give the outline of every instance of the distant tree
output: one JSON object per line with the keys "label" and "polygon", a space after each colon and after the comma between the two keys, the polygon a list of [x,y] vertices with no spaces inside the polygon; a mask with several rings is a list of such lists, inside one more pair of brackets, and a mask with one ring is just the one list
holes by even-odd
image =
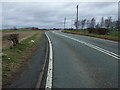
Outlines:
{"label": "distant tree", "polygon": [[104,25],[104,17],[102,17],[101,20],[100,27],[102,28]]}
{"label": "distant tree", "polygon": [[119,21],[113,21],[112,24],[112,28],[118,29],[119,27]]}
{"label": "distant tree", "polygon": [[99,28],[101,27],[101,26],[98,22],[96,26],[94,27]]}
{"label": "distant tree", "polygon": [[86,23],[88,29],[90,26],[90,20],[87,20]]}
{"label": "distant tree", "polygon": [[16,25],[15,27],[14,25],[13,30],[17,30]]}
{"label": "distant tree", "polygon": [[81,21],[76,22],[78,21],[76,20],[75,19],[74,26],[77,28],[79,28],[81,24]]}
{"label": "distant tree", "polygon": [[118,21],[120,20],[116,21],[116,25],[115,25],[117,29],[119,29],[120,31],[120,21]]}
{"label": "distant tree", "polygon": [[40,28],[34,27],[30,28],[33,30],[38,30]]}
{"label": "distant tree", "polygon": [[90,24],[90,28],[94,28],[96,23],[95,18],[92,18]]}
{"label": "distant tree", "polygon": [[77,19],[76,21],[75,19],[74,25],[77,29],[78,26]]}
{"label": "distant tree", "polygon": [[105,25],[108,30],[111,26],[112,24],[112,18],[110,17],[107,18],[109,19],[105,19]]}
{"label": "distant tree", "polygon": [[116,28],[116,21],[113,21],[111,27],[111,28],[115,29],[113,28]]}
{"label": "distant tree", "polygon": [[108,19],[105,19],[105,25],[107,29],[109,27],[108,23]]}
{"label": "distant tree", "polygon": [[81,29],[83,29],[85,25],[86,21],[86,19],[85,19],[81,21]]}

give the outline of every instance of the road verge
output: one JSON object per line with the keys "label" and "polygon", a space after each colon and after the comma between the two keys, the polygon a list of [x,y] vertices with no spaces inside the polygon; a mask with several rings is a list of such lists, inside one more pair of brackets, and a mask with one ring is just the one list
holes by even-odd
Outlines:
{"label": "road verge", "polygon": [[[115,41],[118,41],[116,42],[120,41],[119,35],[120,33],[116,31],[115,33],[114,31],[110,33],[112,34],[110,35],[101,35],[95,34],[91,34],[86,31],[81,30],[83,31],[77,30],[62,30],[62,32],[67,33],[79,35],[81,35],[93,37],[104,39]],[[114,32],[114,35],[111,35],[113,34]]]}
{"label": "road verge", "polygon": [[21,41],[20,44],[19,44],[12,48],[3,50],[2,59],[2,74],[3,72],[2,77],[3,77],[2,80],[3,83],[2,84],[3,88],[8,86],[14,81],[15,81],[16,78],[15,77],[21,73],[24,69],[26,65],[27,60],[31,57],[33,53],[36,49],[40,42],[40,38],[42,33],[42,31],[40,31],[36,33],[30,37],[27,38]]}

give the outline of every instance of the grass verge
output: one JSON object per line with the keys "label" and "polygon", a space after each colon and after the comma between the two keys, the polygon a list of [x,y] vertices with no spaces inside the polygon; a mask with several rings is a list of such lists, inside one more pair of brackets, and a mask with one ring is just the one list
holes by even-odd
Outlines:
{"label": "grass verge", "polygon": [[89,31],[85,30],[62,30],[62,32],[67,33],[75,34],[80,35],[82,35],[94,37],[104,39],[116,41],[120,41],[120,38],[118,36],[120,35],[120,31],[113,30],[115,31],[111,30],[109,34],[110,35],[100,35],[93,33],[91,34],[87,32]]}
{"label": "grass verge", "polygon": [[[36,49],[40,42],[40,38],[42,33],[42,31],[39,31],[30,37],[28,37],[28,38],[21,41],[20,44],[19,44],[12,48],[6,49],[3,50],[2,53],[3,51],[2,60],[2,75],[3,79],[2,80],[3,84],[2,82],[3,87],[5,87],[10,84],[14,79],[15,81],[15,77],[23,71],[26,65],[26,63],[28,59],[29,57],[30,59],[30,55],[31,57],[33,53]],[[34,42],[30,41],[33,40],[34,40]]]}

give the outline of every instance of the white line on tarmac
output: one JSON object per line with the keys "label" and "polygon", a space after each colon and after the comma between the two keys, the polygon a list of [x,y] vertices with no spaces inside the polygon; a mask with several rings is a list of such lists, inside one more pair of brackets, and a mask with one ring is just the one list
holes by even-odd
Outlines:
{"label": "white line on tarmac", "polygon": [[101,52],[106,54],[110,56],[119,60],[120,60],[120,55],[116,54],[112,52],[99,47],[89,43],[85,42],[81,40],[76,39],[68,36],[64,35],[54,32],[52,32],[58,35],[63,36],[76,41],[90,47]]}
{"label": "white line on tarmac", "polygon": [[50,47],[49,52],[49,60],[48,69],[46,83],[46,87],[45,85],[46,90],[49,88],[50,90],[52,87],[52,79],[53,65],[53,55],[52,44],[50,40],[50,39],[46,33],[45,31],[45,33],[48,39],[49,43],[49,49]]}
{"label": "white line on tarmac", "polygon": [[[87,38],[92,38],[92,39],[101,40],[101,41],[105,41],[105,42],[107,41],[107,42],[110,42],[110,43],[116,43],[117,44],[118,42],[117,41],[107,40],[107,39],[97,38],[97,37],[84,36],[84,35],[80,35]],[[64,34],[70,34],[70,33],[64,33]],[[74,35],[77,35],[77,34],[74,34]],[[60,33],[61,31],[59,31]],[[62,33],[63,33],[63,32]]]}

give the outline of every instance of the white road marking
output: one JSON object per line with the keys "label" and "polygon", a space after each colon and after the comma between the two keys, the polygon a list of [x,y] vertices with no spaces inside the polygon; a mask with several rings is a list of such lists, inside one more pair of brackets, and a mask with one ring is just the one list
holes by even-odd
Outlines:
{"label": "white road marking", "polygon": [[[119,42],[115,41],[105,39],[94,37],[87,36],[81,35],[82,36],[88,38],[97,39],[98,40],[105,41],[113,43],[117,43]],[[68,33],[63,33],[66,34]],[[76,35],[78,34],[73,34]],[[70,34],[70,33],[69,32],[69,34]]]}
{"label": "white road marking", "polygon": [[119,60],[120,60],[120,55],[116,54],[112,52],[99,47],[89,43],[85,42],[81,40],[76,39],[68,36],[64,35],[54,32],[52,32],[58,35],[63,36],[76,41],[90,47],[101,52],[106,54]]}
{"label": "white road marking", "polygon": [[45,33],[48,39],[49,43],[49,49],[50,47],[49,51],[50,49],[49,54],[49,59],[48,70],[47,75],[46,84],[45,88],[48,89],[48,88],[52,88],[52,79],[53,65],[53,55],[52,44],[50,40],[50,39],[46,33],[45,31]]}
{"label": "white road marking", "polygon": [[[92,38],[92,39],[101,40],[101,41],[107,41],[107,42],[111,42],[111,43],[118,43],[117,41],[107,40],[107,39],[97,38],[97,37],[84,36],[84,35],[80,35],[87,38]],[[70,33],[64,33],[64,34],[70,34]],[[77,34],[74,34],[74,35],[77,35]],[[60,33],[61,31],[59,31]],[[63,32],[62,33],[63,33]]]}

